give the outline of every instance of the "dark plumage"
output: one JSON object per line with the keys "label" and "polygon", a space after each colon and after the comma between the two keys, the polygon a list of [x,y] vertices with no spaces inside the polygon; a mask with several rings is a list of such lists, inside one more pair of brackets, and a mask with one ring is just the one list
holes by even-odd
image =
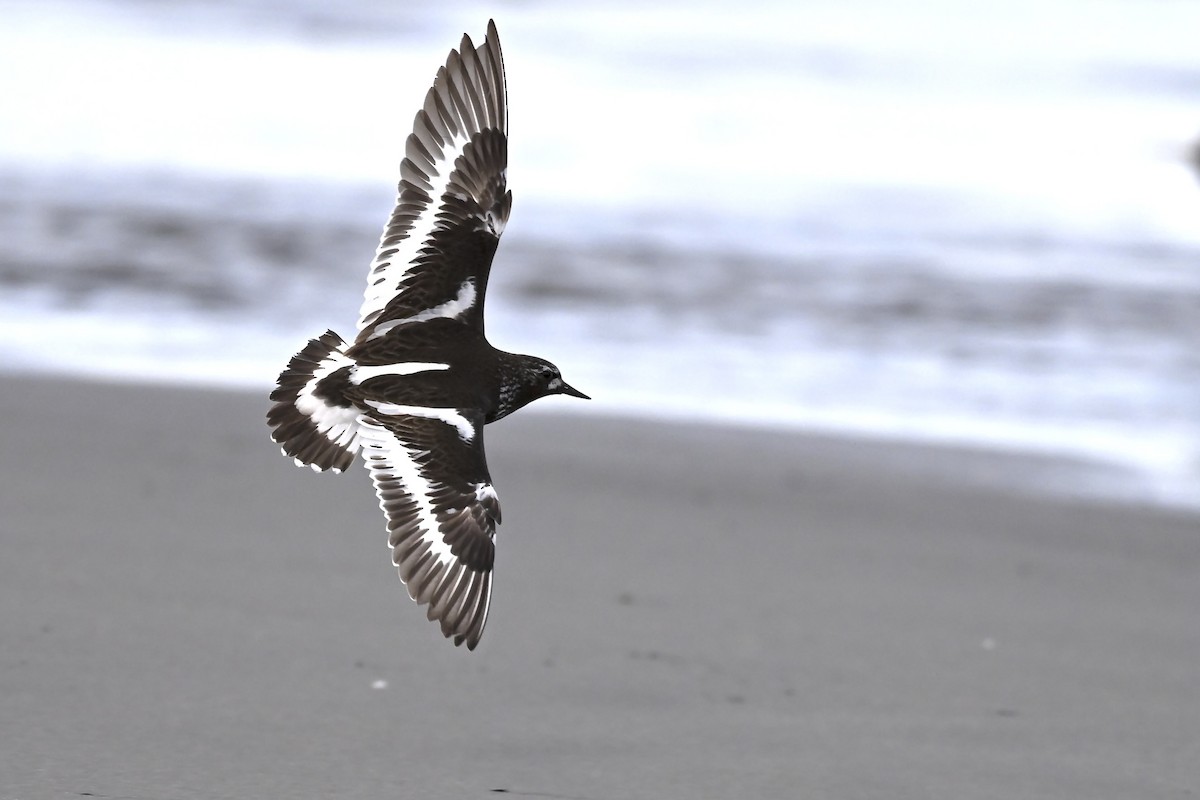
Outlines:
{"label": "dark plumage", "polygon": [[550,393],[587,397],[564,382],[556,366],[540,358],[496,350],[485,338],[483,308],[490,266],[511,207],[511,193],[506,189],[507,113],[503,61],[495,25],[489,21],[487,37],[477,49],[467,35],[440,70],[408,137],[396,204],[371,267],[354,341],[349,344],[331,330],[307,343],[279,376],[267,422],[285,454],[317,470],[344,471],[361,450],[386,518],[394,562],[413,599],[428,607],[428,619],[439,621],[443,634],[472,649],[479,643],[489,610],[495,534],[501,511],[485,461],[482,427]]}

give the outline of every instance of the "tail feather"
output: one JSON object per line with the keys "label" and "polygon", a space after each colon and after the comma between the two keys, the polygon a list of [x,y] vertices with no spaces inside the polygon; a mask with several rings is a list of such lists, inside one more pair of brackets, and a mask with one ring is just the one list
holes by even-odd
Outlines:
{"label": "tail feather", "polygon": [[358,410],[338,392],[337,387],[343,382],[331,377],[341,370],[348,370],[353,362],[344,356],[347,344],[334,331],[328,331],[320,337],[312,340],[293,357],[278,379],[276,388],[269,397],[276,403],[266,415],[275,441],[280,444],[284,454],[293,458],[299,466],[309,465],[315,470],[341,472],[350,466],[360,447],[359,438]]}

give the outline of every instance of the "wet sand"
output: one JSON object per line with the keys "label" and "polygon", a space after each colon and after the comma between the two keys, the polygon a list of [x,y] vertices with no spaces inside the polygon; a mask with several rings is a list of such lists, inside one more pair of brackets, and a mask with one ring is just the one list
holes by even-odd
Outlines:
{"label": "wet sand", "polygon": [[333,477],[295,468],[267,438],[262,395],[8,377],[1,379],[3,488],[0,492],[0,798],[480,798],[501,796],[555,798],[1183,798],[1200,794],[1200,517],[1182,513],[1040,496],[995,486],[995,475],[1053,476],[1054,463],[970,452],[741,430],[524,412],[488,428],[489,459],[504,509],[492,617],[476,653],[454,648],[407,598],[390,564],[379,512],[364,469]]}

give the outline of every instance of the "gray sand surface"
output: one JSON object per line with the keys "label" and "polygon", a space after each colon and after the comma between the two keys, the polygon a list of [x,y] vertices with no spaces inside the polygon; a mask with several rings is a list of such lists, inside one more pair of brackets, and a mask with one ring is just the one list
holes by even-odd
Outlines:
{"label": "gray sand surface", "polygon": [[710,427],[633,423],[525,412],[488,428],[489,459],[504,509],[492,616],[479,651],[453,648],[407,597],[390,564],[382,522],[364,469],[333,477],[295,468],[267,438],[265,396],[6,377],[0,383],[5,423],[0,429],[0,799],[101,797],[173,800],[220,798],[955,798],[1183,798],[1200,796],[1200,519],[1185,514],[1028,496],[983,485],[990,470],[1046,471],[1046,464],[967,453]]}

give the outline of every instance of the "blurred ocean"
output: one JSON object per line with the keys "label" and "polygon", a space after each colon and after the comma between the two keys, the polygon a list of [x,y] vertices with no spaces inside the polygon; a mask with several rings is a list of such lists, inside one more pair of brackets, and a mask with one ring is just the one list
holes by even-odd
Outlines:
{"label": "blurred ocean", "polygon": [[554,408],[722,420],[1066,455],[1110,465],[1119,477],[1092,489],[1137,501],[1200,506],[1200,184],[1186,154],[1200,135],[1200,4],[1191,1],[1075,0],[994,3],[768,0],[760,2],[405,4],[381,0],[0,1],[0,368],[267,388],[291,353],[328,327],[350,335],[370,258],[391,202],[404,139],[434,73],[465,30],[478,39],[495,16],[505,48],[511,104],[510,186],[516,199],[489,291],[489,335],[499,347],[547,356],[596,401]]}

